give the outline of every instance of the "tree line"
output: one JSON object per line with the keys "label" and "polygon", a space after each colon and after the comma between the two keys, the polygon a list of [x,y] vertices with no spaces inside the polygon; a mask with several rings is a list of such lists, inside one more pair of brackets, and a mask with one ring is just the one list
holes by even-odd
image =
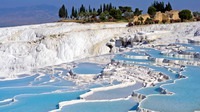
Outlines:
{"label": "tree line", "polygon": [[[128,20],[134,17],[134,16],[138,16],[142,14],[143,10],[138,9],[140,8],[134,8],[136,9],[132,10],[132,7],[126,6],[121,6],[117,7],[112,5],[112,3],[108,3],[110,4],[101,4],[98,9],[94,8],[91,8],[90,4],[89,7],[86,8],[83,4],[78,8],[72,7],[70,15],[69,15],[68,11],[65,6],[66,5],[62,5],[62,6],[59,10],[59,14],[58,14],[60,18],[65,19],[67,18],[68,19],[83,20],[90,21],[106,21],[110,20],[112,21],[119,20],[123,19]],[[164,2],[162,2],[154,1],[148,8],[148,9],[147,13],[152,17],[159,11],[163,13],[167,11],[173,10],[172,9],[172,7],[169,1],[166,5]],[[179,15],[181,19],[191,19],[192,17],[192,12],[188,10],[184,10],[180,12]],[[193,12],[194,17],[199,18],[200,14],[199,12]],[[139,19],[142,21],[142,18]]]}
{"label": "tree line", "polygon": [[172,7],[169,1],[165,6],[165,3],[163,2],[154,1],[154,3],[150,6],[155,8],[157,12],[160,11],[164,13],[164,12],[172,10]]}
{"label": "tree line", "polygon": [[82,4],[79,9],[78,7],[77,9],[73,6],[71,11],[71,15],[68,15],[68,12],[64,4],[59,10],[59,17],[63,19],[67,19],[65,18],[72,19],[78,19],[76,20],[83,19],[87,19],[87,20],[92,18],[95,19],[99,18],[100,19],[104,21],[110,19],[120,19],[127,18],[125,19],[132,18],[134,15],[137,16],[142,14],[142,10],[141,10],[138,8],[136,8],[133,12],[132,7],[124,6],[119,6],[117,9],[117,7],[112,5],[112,3],[108,4],[106,4],[100,5],[100,7],[98,9],[89,7],[87,8]]}
{"label": "tree line", "polygon": [[154,2],[149,8],[148,6],[148,10],[147,13],[152,16],[156,14],[156,12],[160,11],[161,12],[163,13],[167,11],[171,11],[172,9],[172,7],[169,1],[165,6],[165,3],[163,2],[154,1]]}

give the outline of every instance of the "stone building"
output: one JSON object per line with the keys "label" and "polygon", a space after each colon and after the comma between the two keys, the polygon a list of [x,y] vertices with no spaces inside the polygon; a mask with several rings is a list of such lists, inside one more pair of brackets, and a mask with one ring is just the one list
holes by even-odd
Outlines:
{"label": "stone building", "polygon": [[177,20],[175,19],[180,19],[179,16],[179,12],[181,11],[176,10],[172,10],[170,11],[166,11],[164,14],[171,19]]}
{"label": "stone building", "polygon": [[[170,10],[172,11],[167,11],[164,13],[163,13],[159,11],[160,12],[156,12],[155,16],[152,18],[155,20],[159,20],[159,22],[162,22],[163,20],[167,20],[165,21],[170,22],[170,20],[173,20],[171,19],[176,20],[180,19],[179,16],[179,12],[181,11],[175,10]],[[146,21],[147,18],[150,18],[149,14],[143,14],[145,15],[136,16],[134,17],[133,22],[139,21],[140,22],[138,19],[138,18],[142,17],[144,19],[143,22]]]}
{"label": "stone building", "polygon": [[147,18],[150,18],[149,14],[142,14],[144,15],[134,16],[133,21],[134,22],[140,22],[139,18],[142,17],[143,19],[143,24]]}
{"label": "stone building", "polygon": [[170,20],[173,20],[171,19],[176,20],[180,19],[179,16],[179,11],[175,10],[170,10],[172,11],[166,11],[165,13],[157,12],[154,17],[154,20],[159,20],[160,22],[164,20],[167,20],[165,21],[170,22]]}
{"label": "stone building", "polygon": [[170,19],[165,13],[161,13],[160,10],[158,13],[157,11],[154,17],[154,20],[159,20],[159,22],[163,22],[161,21],[166,20],[168,23],[170,20]]}

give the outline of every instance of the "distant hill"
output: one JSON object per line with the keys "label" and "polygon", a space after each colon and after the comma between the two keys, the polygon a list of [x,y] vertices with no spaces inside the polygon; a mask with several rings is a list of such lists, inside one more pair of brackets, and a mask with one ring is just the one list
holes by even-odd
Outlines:
{"label": "distant hill", "polygon": [[9,8],[0,8],[0,27],[11,26],[23,25],[30,24],[43,23],[55,21],[58,19],[57,16],[57,12],[58,8],[54,6],[48,5],[39,5],[35,6],[29,7]]}

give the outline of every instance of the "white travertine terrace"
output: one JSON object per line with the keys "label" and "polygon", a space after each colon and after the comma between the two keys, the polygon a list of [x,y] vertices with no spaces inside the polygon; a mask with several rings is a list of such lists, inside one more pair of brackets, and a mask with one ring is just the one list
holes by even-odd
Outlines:
{"label": "white travertine terrace", "polygon": [[13,74],[26,72],[32,69],[68,62],[88,57],[100,55],[109,53],[110,48],[106,46],[110,39],[115,38],[133,38],[144,37],[150,40],[156,40],[152,43],[157,44],[166,44],[176,42],[187,42],[187,39],[192,39],[199,40],[198,34],[199,30],[200,22],[194,22],[192,23],[164,24],[160,25],[152,25],[142,26],[126,27],[126,23],[106,24],[89,24],[67,23],[52,23],[36,25],[31,25],[15,27],[5,28],[1,28],[0,31],[0,77],[16,78]]}

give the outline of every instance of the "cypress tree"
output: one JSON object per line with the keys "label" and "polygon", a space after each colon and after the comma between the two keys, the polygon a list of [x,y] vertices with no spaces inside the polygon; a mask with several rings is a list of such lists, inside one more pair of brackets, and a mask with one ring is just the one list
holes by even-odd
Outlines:
{"label": "cypress tree", "polygon": [[164,2],[161,2],[161,12],[165,12],[165,6]]}
{"label": "cypress tree", "polygon": [[59,10],[59,17],[62,18],[66,18],[66,10],[64,4],[63,4],[61,8]]}
{"label": "cypress tree", "polygon": [[97,11],[99,16],[101,14],[103,9],[102,10],[102,5],[100,5],[100,7]]}
{"label": "cypress tree", "polygon": [[80,13],[83,12],[83,4],[82,4],[79,11]]}
{"label": "cypress tree", "polygon": [[77,18],[78,16],[78,11],[76,9],[74,12],[74,18]]}
{"label": "cypress tree", "polygon": [[89,4],[89,12],[92,12],[92,10]]}
{"label": "cypress tree", "polygon": [[80,14],[82,12],[86,12],[86,10],[83,4],[82,3],[80,10]]}
{"label": "cypress tree", "polygon": [[153,1],[155,2],[151,5],[156,8],[156,12],[157,11],[165,12],[166,10],[166,9],[167,6],[168,11],[169,10],[173,8],[169,8],[172,6],[170,5],[172,4],[168,3],[165,8],[165,6],[164,2]]}
{"label": "cypress tree", "polygon": [[93,8],[93,12],[96,12],[96,10],[97,9]]}
{"label": "cypress tree", "polygon": [[166,3],[165,11],[169,11],[172,10],[172,7],[169,1],[167,5]]}
{"label": "cypress tree", "polygon": [[72,7],[71,18],[74,18],[75,12],[74,6]]}
{"label": "cypress tree", "polygon": [[113,8],[112,5],[112,3],[110,3],[109,7],[109,11]]}
{"label": "cypress tree", "polygon": [[103,12],[106,10],[106,6],[107,5],[103,4]]}
{"label": "cypress tree", "polygon": [[103,12],[103,8],[101,4],[100,7],[100,11]]}
{"label": "cypress tree", "polygon": [[106,7],[106,11],[109,11],[109,4],[107,4]]}
{"label": "cypress tree", "polygon": [[66,8],[66,18],[68,18],[68,10]]}

